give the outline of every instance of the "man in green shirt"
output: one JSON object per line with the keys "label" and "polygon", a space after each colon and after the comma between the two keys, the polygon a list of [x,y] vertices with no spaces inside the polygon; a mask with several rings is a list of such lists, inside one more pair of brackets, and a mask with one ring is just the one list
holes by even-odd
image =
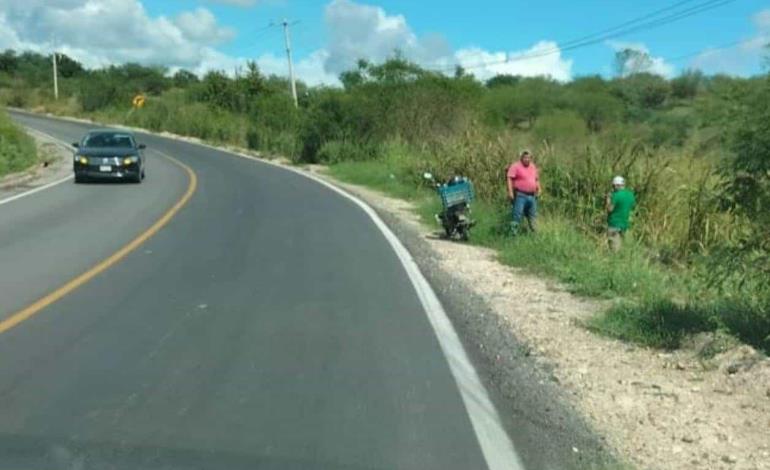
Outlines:
{"label": "man in green shirt", "polygon": [[629,221],[630,216],[636,204],[635,196],[633,192],[625,187],[625,179],[621,176],[617,176],[612,180],[613,192],[606,195],[606,208],[608,215],[608,243],[613,252],[620,249],[623,236],[630,226]]}

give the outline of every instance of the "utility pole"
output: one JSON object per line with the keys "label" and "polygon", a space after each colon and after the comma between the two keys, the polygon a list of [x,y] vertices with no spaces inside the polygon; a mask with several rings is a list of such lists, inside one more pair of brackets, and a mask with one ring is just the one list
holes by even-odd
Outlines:
{"label": "utility pole", "polygon": [[284,29],[284,33],[287,56],[288,61],[289,75],[291,87],[292,96],[294,101],[295,107],[298,107],[298,100],[292,59],[290,38],[289,31],[289,23],[285,18],[282,23]]}
{"label": "utility pole", "polygon": [[59,97],[58,82],[57,61],[57,54],[55,48],[52,56],[53,70],[53,74],[54,96],[57,101]]}

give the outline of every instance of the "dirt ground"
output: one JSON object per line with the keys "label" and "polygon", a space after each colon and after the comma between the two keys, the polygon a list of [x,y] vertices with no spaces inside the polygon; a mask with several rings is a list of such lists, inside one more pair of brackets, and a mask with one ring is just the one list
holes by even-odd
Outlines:
{"label": "dirt ground", "polygon": [[[497,262],[494,252],[488,249],[436,239],[434,230],[421,225],[410,204],[362,187],[335,182],[361,197],[377,209],[385,211],[421,230],[443,267],[476,290],[545,367],[552,371],[554,378],[566,391],[573,403],[618,454],[639,469],[770,469],[770,359],[745,346],[736,346],[710,359],[703,359],[702,351],[717,340],[709,336],[700,338],[688,349],[670,353],[638,347],[592,334],[580,326],[580,321],[603,309],[601,303],[572,295],[553,282],[541,279]],[[310,172],[324,174],[322,167],[313,167]]]}

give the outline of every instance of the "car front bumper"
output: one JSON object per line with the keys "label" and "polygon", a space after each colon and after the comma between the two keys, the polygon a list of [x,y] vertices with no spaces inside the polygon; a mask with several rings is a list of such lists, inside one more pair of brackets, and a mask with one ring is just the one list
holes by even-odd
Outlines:
{"label": "car front bumper", "polygon": [[141,170],[140,165],[117,166],[113,166],[110,171],[101,171],[99,166],[87,165],[79,165],[74,168],[75,176],[93,179],[134,179],[140,174]]}

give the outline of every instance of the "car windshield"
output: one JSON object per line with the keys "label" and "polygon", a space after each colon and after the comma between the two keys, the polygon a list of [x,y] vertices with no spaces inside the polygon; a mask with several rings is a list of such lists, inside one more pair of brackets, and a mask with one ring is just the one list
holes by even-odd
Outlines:
{"label": "car windshield", "polygon": [[133,139],[129,134],[121,133],[96,133],[90,134],[84,139],[82,146],[90,148],[134,148],[134,143]]}

